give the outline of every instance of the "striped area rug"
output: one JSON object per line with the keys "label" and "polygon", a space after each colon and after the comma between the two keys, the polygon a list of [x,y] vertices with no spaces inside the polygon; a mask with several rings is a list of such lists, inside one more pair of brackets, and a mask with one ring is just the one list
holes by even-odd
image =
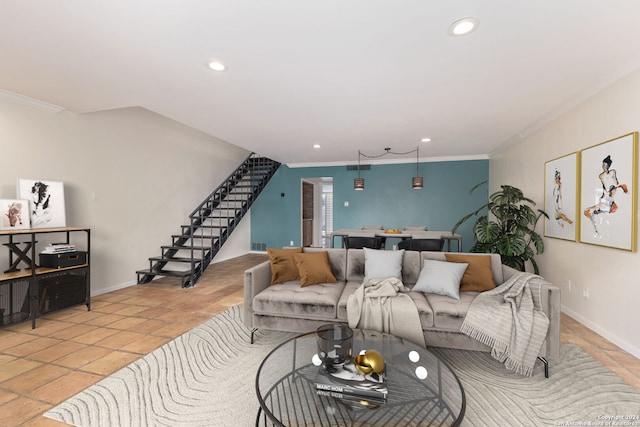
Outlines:
{"label": "striped area rug", "polygon": [[255,391],[255,376],[261,361],[276,345],[295,334],[280,332],[256,332],[255,344],[250,344],[250,331],[242,323],[242,307],[234,306],[85,390],[44,414],[47,417],[77,426],[92,427],[165,426],[169,427],[192,426],[254,426],[259,405]]}
{"label": "striped area rug", "polygon": [[[490,357],[489,353],[444,349],[433,349],[445,361],[459,377],[465,392],[467,406],[463,426],[476,427],[492,427],[587,426],[613,426],[617,425],[640,426],[640,394],[611,371],[586,353],[578,345],[562,343],[560,360],[550,362],[550,378],[545,378],[542,362],[536,362],[533,377],[525,377],[506,370],[503,365]],[[619,425],[612,420],[616,417],[637,416],[635,421],[618,417]]]}
{"label": "striped area rug", "polygon": [[[272,348],[293,334],[259,331],[255,344],[250,344],[250,331],[243,326],[241,307],[236,305],[45,413],[47,417],[73,425],[89,427],[134,426],[254,426],[259,403],[255,395],[255,375],[261,361]],[[508,371],[486,353],[441,349],[434,350],[456,371],[464,387],[467,401],[466,415],[462,425],[472,427],[590,425],[606,425],[607,417],[640,415],[640,394],[574,344],[562,344],[561,359],[551,364],[551,377],[545,380],[541,364],[537,364],[533,377],[524,377]]]}

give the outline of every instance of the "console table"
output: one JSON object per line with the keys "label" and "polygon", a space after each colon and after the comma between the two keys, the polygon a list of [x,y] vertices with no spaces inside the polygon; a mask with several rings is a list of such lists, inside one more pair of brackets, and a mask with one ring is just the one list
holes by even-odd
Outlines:
{"label": "console table", "polygon": [[[90,228],[62,227],[60,228],[12,230],[0,230],[0,241],[8,250],[8,268],[0,273],[0,326],[31,319],[33,329],[36,325],[36,318],[43,314],[73,305],[84,303],[90,311]],[[77,242],[81,249],[86,252],[86,260],[83,264],[57,268],[39,266],[37,261],[38,251],[38,238],[45,238],[48,234],[53,238],[60,239],[60,235],[64,236],[64,242],[68,244]]]}

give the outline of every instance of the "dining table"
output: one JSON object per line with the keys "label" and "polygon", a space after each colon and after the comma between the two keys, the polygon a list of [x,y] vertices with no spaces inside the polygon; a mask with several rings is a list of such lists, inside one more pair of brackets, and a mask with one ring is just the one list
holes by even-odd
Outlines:
{"label": "dining table", "polygon": [[339,229],[331,232],[331,247],[335,247],[335,237],[371,237],[396,238],[401,240],[412,239],[444,239],[447,243],[447,251],[451,252],[451,241],[457,241],[457,251],[462,253],[462,235],[448,231],[422,230],[401,230],[398,232],[392,232],[382,229],[378,230],[368,229]]}

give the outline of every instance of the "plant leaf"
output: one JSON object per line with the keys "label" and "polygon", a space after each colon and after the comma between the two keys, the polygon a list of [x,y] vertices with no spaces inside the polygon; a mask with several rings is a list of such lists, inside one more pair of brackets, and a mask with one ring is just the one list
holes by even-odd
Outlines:
{"label": "plant leaf", "polygon": [[495,242],[499,238],[501,230],[499,224],[489,221],[486,216],[479,218],[474,227],[474,235],[476,240],[481,243],[485,244],[489,244]]}
{"label": "plant leaf", "polygon": [[517,235],[502,235],[497,243],[499,253],[504,254],[508,256],[519,256],[525,253],[525,250],[527,246],[525,239],[521,236]]}

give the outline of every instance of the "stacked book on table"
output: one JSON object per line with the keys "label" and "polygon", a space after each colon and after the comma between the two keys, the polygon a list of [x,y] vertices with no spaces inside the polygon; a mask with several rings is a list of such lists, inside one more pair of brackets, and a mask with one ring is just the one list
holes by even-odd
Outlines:
{"label": "stacked book on table", "polygon": [[334,366],[332,372],[328,372],[324,367],[319,367],[315,382],[317,393],[322,396],[326,396],[339,398],[347,400],[360,400],[375,403],[382,403],[386,402],[387,396],[387,391],[386,372],[364,376],[357,371],[353,363],[347,363],[342,366]]}
{"label": "stacked book on table", "polygon": [[63,253],[76,252],[76,248],[75,245],[66,243],[51,243],[44,248],[41,252],[43,254],[56,254]]}

